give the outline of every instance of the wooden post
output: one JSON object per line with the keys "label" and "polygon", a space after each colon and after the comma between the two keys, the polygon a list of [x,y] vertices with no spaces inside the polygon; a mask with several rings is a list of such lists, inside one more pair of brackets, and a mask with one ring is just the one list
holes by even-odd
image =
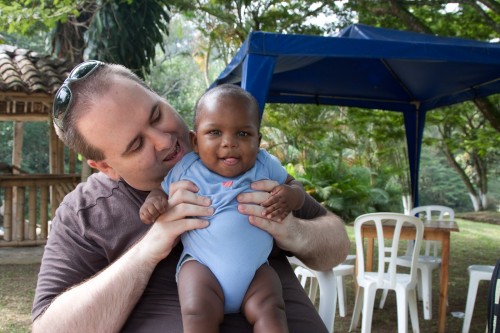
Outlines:
{"label": "wooden post", "polygon": [[41,186],[40,189],[40,225],[41,231],[40,238],[42,239],[46,239],[48,235],[48,218],[49,190],[49,186]]}
{"label": "wooden post", "polygon": [[[18,168],[21,168],[22,158],[23,134],[24,134],[24,123],[19,121],[14,121],[13,145],[12,158],[12,165]],[[18,230],[18,228],[23,228],[21,232],[24,232],[24,227],[15,222],[19,218],[17,214],[18,210],[17,209],[13,211],[13,220],[14,222],[12,226],[13,227],[12,231],[15,238],[20,234],[21,230]],[[18,198],[18,192],[14,188],[13,197],[13,202],[16,207],[18,200],[24,200],[24,198]],[[14,168],[12,171],[13,174],[19,174],[20,172]],[[24,237],[24,234],[21,235]]]}
{"label": "wooden post", "polygon": [[30,186],[29,191],[29,205],[28,203],[29,210],[29,214],[28,235],[28,239],[31,240],[36,240],[36,228],[37,224],[36,211],[37,207],[36,192],[37,188],[33,183],[33,186]]}
{"label": "wooden post", "polygon": [[24,239],[24,220],[25,214],[24,216],[25,196],[25,187],[18,186],[16,191],[15,214],[15,220],[14,224],[16,228],[15,229],[15,240],[20,241]]}
{"label": "wooden post", "polygon": [[13,206],[13,197],[12,188],[10,187],[6,187],[4,193],[4,240],[7,241],[11,241],[13,232],[12,230],[13,216],[12,208]]}

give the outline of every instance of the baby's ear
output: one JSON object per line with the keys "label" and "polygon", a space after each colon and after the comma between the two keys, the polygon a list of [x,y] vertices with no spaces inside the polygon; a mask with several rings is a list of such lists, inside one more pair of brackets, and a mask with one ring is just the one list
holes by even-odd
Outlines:
{"label": "baby's ear", "polygon": [[194,131],[190,131],[189,134],[193,149],[193,150],[195,153],[199,153],[199,151],[197,141],[197,137],[195,132]]}
{"label": "baby's ear", "polygon": [[260,146],[262,137],[262,134],[259,132],[258,138],[259,142],[259,146]]}

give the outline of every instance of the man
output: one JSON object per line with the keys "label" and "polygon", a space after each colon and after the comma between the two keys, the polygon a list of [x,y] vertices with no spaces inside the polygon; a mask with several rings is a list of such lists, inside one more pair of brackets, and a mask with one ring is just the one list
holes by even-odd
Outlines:
{"label": "man", "polygon": [[[183,231],[207,227],[207,222],[191,216],[208,216],[213,213],[209,199],[196,195],[197,188],[190,182],[178,182],[171,185],[167,211],[150,226],[144,225],[139,219],[139,209],[149,191],[157,187],[170,169],[191,149],[187,126],[174,109],[128,70],[119,66],[90,61],[76,67],[55,96],[53,117],[57,133],[66,145],[82,154],[91,166],[99,171],[67,196],[57,211],[42,262],[33,309],[33,332],[183,332],[175,276],[175,269],[181,250],[178,240]],[[309,196],[296,217],[290,215],[280,223],[260,217],[263,209],[259,204],[268,198],[276,183],[269,180],[253,183],[254,192],[241,195],[238,210],[249,217],[249,223],[269,232],[277,243],[268,261],[278,274],[282,283],[290,332],[327,332],[312,305],[308,301],[284,256],[283,251],[291,253],[315,270],[327,270],[343,261],[348,251],[349,241],[341,219],[327,212]],[[227,315],[221,327],[221,332],[251,332],[251,328],[241,314]]]}

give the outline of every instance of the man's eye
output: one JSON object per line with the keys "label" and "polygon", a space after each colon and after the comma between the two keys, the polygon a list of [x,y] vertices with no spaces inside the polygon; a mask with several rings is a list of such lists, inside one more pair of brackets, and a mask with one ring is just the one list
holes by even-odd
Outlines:
{"label": "man's eye", "polygon": [[213,130],[209,131],[209,134],[212,135],[217,136],[215,135],[220,135],[221,133],[221,131],[219,130]]}
{"label": "man's eye", "polygon": [[129,151],[132,153],[140,151],[143,146],[143,142],[141,138],[140,140],[136,140],[132,146],[131,146]]}
{"label": "man's eye", "polygon": [[151,118],[151,123],[156,123],[160,121],[162,114],[159,107],[157,107],[154,112]]}

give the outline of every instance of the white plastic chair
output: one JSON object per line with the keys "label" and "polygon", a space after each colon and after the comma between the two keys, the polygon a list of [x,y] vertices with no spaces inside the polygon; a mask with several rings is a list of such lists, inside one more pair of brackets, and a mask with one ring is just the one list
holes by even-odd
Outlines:
{"label": "white plastic chair", "polygon": [[[398,333],[404,333],[408,332],[408,309],[409,309],[413,331],[419,333],[418,314],[416,299],[417,269],[416,271],[417,257],[422,243],[423,233],[423,222],[415,217],[397,213],[374,213],[363,215],[357,218],[354,223],[357,259],[357,281],[359,286],[350,327],[350,332],[357,328],[362,311],[362,333],[370,333],[376,291],[381,288],[396,291],[398,324]],[[378,248],[378,269],[374,272],[365,272],[365,248],[361,233],[362,225],[368,223],[375,224],[377,233],[376,244]],[[404,224],[416,229],[410,269],[410,273],[403,273],[396,263],[400,241],[401,230]],[[394,226],[392,239],[386,240],[389,246],[385,247],[384,231],[383,226]]]}
{"label": "white plastic chair", "polygon": [[[334,323],[337,299],[337,290],[336,281],[333,270],[323,271],[316,271],[310,269],[296,257],[289,257],[288,259],[290,263],[306,268],[315,275],[319,287],[320,297],[319,308],[318,312],[324,323],[330,333],[334,333]],[[314,299],[316,296],[316,291],[314,291]],[[304,274],[308,274],[303,269]],[[310,293],[309,297],[311,297]]]}
{"label": "white plastic chair", "polygon": [[470,265],[468,268],[469,278],[469,282],[467,299],[462,333],[468,333],[470,328],[471,321],[475,303],[478,287],[480,281],[485,280],[490,281],[494,270],[495,266],[485,265]]}
{"label": "white plastic chair", "polygon": [[[418,299],[423,301],[423,316],[426,321],[432,319],[432,275],[433,271],[439,268],[441,264],[441,258],[439,248],[441,243],[437,241],[424,241],[425,247],[423,254],[419,255],[417,264],[418,274],[418,286],[417,284]],[[423,220],[424,224],[434,220],[445,220],[454,221],[454,213],[453,209],[445,206],[435,205],[428,205],[413,208],[410,213],[411,216],[416,216]],[[408,242],[407,251],[405,255],[398,258],[398,265],[409,267],[410,263],[410,254],[414,243]],[[378,307],[383,308],[387,293],[385,290]]]}
{"label": "white plastic chair", "polygon": [[[349,263],[355,261],[355,255],[348,255],[344,262],[333,268],[333,272],[336,279],[337,285],[338,308],[339,316],[344,317],[346,316],[346,310],[347,306],[346,297],[346,291],[345,276],[352,276],[354,279],[354,265]],[[309,269],[302,266],[297,266],[295,269],[295,274],[300,281],[302,286],[307,292],[309,297],[313,303],[315,302],[318,286],[316,275]],[[310,284],[307,284],[308,280]]]}

